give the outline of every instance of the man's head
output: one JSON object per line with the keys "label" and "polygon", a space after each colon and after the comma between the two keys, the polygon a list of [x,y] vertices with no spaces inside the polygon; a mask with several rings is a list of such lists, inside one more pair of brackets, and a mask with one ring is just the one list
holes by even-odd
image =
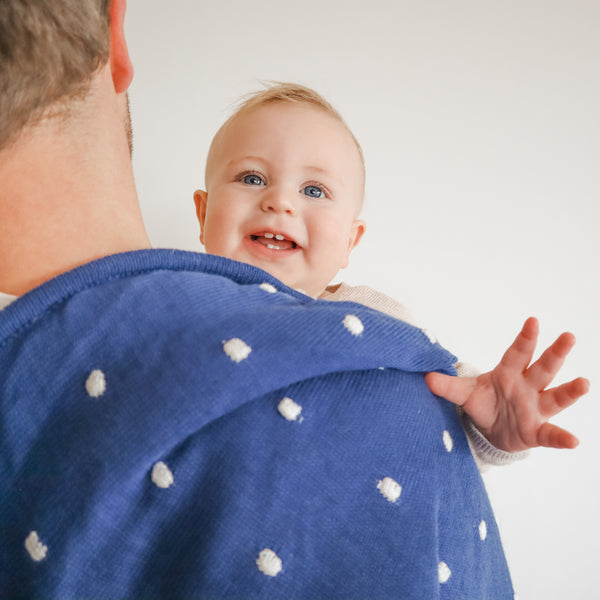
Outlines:
{"label": "man's head", "polygon": [[347,266],[350,253],[364,233],[365,225],[358,219],[364,194],[364,162],[359,145],[340,115],[314,91],[299,85],[278,84],[249,98],[219,130],[210,148],[206,172],[206,191],[196,191],[195,199],[202,232],[201,239],[208,252],[249,263],[264,269],[291,287],[302,289],[312,296],[320,295],[339,269]]}
{"label": "man's head", "polygon": [[32,126],[49,117],[68,116],[70,100],[85,97],[94,73],[109,60],[111,42],[109,29],[110,19],[110,0],[1,0],[0,5],[0,151],[10,144],[26,126]]}
{"label": "man's head", "polygon": [[141,217],[132,168],[127,92],[133,76],[124,29],[126,0],[0,0],[0,230],[0,290],[19,295],[66,270],[108,254],[148,247],[149,242]]}

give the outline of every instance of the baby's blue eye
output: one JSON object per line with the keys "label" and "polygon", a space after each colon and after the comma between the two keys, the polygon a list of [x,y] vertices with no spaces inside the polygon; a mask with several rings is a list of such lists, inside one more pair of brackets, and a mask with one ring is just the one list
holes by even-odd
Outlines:
{"label": "baby's blue eye", "polygon": [[320,198],[324,197],[324,193],[322,189],[317,186],[313,185],[307,185],[302,191],[304,194],[312,198]]}
{"label": "baby's blue eye", "polygon": [[264,182],[261,177],[255,174],[248,174],[243,177],[243,183],[250,185],[260,186],[261,185],[265,185]]}

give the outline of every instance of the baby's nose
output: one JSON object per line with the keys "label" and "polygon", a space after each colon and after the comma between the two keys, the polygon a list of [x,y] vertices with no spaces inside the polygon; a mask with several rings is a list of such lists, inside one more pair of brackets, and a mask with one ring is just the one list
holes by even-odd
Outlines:
{"label": "baby's nose", "polygon": [[292,215],[295,213],[295,206],[293,200],[290,196],[291,195],[283,190],[271,189],[261,198],[261,210],[267,212],[286,213]]}

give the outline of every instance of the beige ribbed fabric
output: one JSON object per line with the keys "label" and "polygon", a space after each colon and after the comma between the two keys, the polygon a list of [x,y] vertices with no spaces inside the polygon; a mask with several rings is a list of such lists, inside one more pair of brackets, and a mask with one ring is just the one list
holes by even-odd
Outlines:
{"label": "beige ribbed fabric", "polygon": [[350,286],[344,283],[340,283],[332,286],[328,286],[320,298],[329,301],[346,301],[355,302],[382,312],[395,318],[416,326],[416,323],[406,308],[401,304],[392,298],[368,286]]}

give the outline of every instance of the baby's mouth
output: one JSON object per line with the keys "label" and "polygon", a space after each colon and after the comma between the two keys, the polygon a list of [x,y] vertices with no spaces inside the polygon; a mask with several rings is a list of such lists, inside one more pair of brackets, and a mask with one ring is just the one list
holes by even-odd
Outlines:
{"label": "baby's mouth", "polygon": [[298,244],[294,240],[286,238],[283,234],[269,232],[265,232],[260,234],[252,234],[249,236],[252,242],[254,242],[273,250],[293,250],[298,248]]}

